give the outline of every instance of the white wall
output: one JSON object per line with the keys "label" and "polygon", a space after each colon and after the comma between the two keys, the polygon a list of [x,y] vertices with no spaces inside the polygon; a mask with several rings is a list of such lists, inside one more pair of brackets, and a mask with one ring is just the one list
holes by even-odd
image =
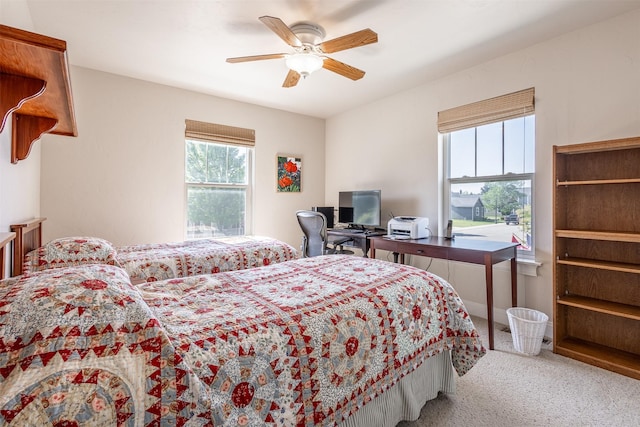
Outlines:
{"label": "white wall", "polygon": [[[39,142],[34,143],[31,148],[31,152],[28,161],[22,161],[16,164],[11,164],[11,151],[12,117],[10,114],[6,119],[6,123],[0,136],[0,232],[8,232],[11,224],[24,221],[40,215],[40,163],[41,151]],[[32,30],[32,24],[26,3],[20,1],[12,2],[0,2],[0,14],[3,25],[12,25],[27,30]],[[6,275],[10,274],[10,245],[7,249],[5,264],[7,268]]]}
{"label": "white wall", "polygon": [[[0,136],[0,232],[9,232],[11,224],[18,223],[39,216],[40,208],[40,149],[38,141],[32,146],[29,161],[21,161],[16,164],[11,164],[11,115]],[[6,276],[10,275],[11,257],[10,259],[11,245],[8,245],[5,256]]]}
{"label": "white wall", "polygon": [[39,214],[40,208],[40,164],[41,152],[39,142],[33,143],[28,160],[19,161],[16,165],[11,163],[11,140],[12,128],[10,116],[0,136],[0,199],[1,203],[0,214],[0,231],[4,232],[9,231],[10,224],[33,218]]}
{"label": "white wall", "polygon": [[[255,165],[254,234],[273,236],[298,247],[301,234],[294,214],[296,210],[320,204],[324,201],[324,120],[256,106],[78,67],[71,67],[71,77],[78,128],[78,138],[47,136],[42,137],[41,214],[49,219],[45,224],[43,239],[47,241],[55,237],[75,235],[89,235],[102,237],[118,245],[149,242],[176,241],[184,239],[185,210],[184,161],[184,138],[185,118],[256,129]],[[292,154],[303,158],[302,193],[276,193],[276,154]]]}
{"label": "white wall", "polygon": [[[325,198],[329,204],[336,199],[338,191],[347,185],[354,188],[382,188],[384,214],[428,216],[434,231],[442,233],[443,226],[437,223],[442,203],[441,184],[441,152],[436,129],[437,111],[535,86],[536,110],[536,133],[535,228],[536,258],[543,263],[536,277],[519,276],[520,304],[552,314],[553,293],[552,276],[552,146],[640,135],[640,11],[636,11],[517,52],[337,116],[327,120],[326,141],[327,161]],[[430,270],[450,280],[474,314],[486,316],[483,267],[434,260]],[[505,309],[510,306],[509,276],[506,263],[495,267],[494,301],[496,305],[496,319],[506,323]],[[414,256],[412,263],[425,267],[429,261]],[[359,166],[354,163],[358,155],[367,160]]]}

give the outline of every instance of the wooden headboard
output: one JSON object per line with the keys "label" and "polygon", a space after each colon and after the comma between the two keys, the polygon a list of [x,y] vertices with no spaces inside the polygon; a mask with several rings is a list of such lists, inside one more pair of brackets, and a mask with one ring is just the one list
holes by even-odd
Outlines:
{"label": "wooden headboard", "polygon": [[16,233],[13,248],[13,265],[12,276],[16,276],[22,274],[22,269],[25,255],[29,252],[41,246],[42,244],[42,232],[41,223],[47,219],[45,218],[37,218],[18,224],[12,224],[10,227],[12,231]]}
{"label": "wooden headboard", "polygon": [[5,275],[5,269],[6,253],[5,248],[10,242],[14,240],[16,233],[12,232],[8,233],[3,231],[0,235],[0,280],[4,279]]}

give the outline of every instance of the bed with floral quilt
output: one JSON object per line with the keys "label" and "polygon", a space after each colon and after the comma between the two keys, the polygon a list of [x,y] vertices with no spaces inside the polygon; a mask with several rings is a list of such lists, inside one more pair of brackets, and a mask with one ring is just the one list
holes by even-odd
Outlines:
{"label": "bed with floral quilt", "polygon": [[0,425],[111,426],[225,426],[229,425],[272,426],[394,426],[402,419],[416,419],[425,401],[455,389],[454,371],[463,376],[486,352],[466,309],[451,285],[437,276],[409,266],[360,257],[331,255],[297,260],[257,268],[132,285],[125,270],[115,265],[95,264],[46,270],[0,281]]}
{"label": "bed with floral quilt", "polygon": [[290,245],[274,238],[258,236],[238,236],[234,237],[198,239],[180,242],[136,245],[117,247],[105,239],[94,237],[68,237],[55,239],[26,253],[21,264],[21,270],[16,274],[26,274],[47,269],[98,263],[120,266],[125,269],[134,283],[163,280],[171,278],[246,269],[296,259],[298,255],[297,251]]}
{"label": "bed with floral quilt", "polygon": [[178,277],[215,273],[253,268],[296,259],[298,255],[297,251],[290,245],[282,241],[268,237],[258,236],[236,236],[222,238],[200,239],[174,243],[150,244],[127,246],[123,246],[116,248],[118,263],[127,271],[134,282],[155,281]]}

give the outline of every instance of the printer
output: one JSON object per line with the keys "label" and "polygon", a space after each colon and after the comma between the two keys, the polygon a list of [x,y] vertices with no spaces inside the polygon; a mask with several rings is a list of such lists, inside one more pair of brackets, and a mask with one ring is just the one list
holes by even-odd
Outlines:
{"label": "printer", "polygon": [[392,238],[407,239],[419,239],[429,237],[429,218],[423,217],[397,216],[388,221],[387,229],[387,235]]}

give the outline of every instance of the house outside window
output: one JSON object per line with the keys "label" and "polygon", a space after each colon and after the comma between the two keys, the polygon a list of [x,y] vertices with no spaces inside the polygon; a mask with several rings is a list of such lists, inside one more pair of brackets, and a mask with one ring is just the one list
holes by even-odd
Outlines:
{"label": "house outside window", "polygon": [[253,144],[239,143],[228,136],[238,130],[247,131],[252,137],[253,131],[244,129],[187,120],[187,129],[185,139],[185,176],[187,216],[186,239],[210,237],[236,236],[250,233],[251,211]]}
{"label": "house outside window", "polygon": [[[534,219],[533,215],[535,159],[535,116],[533,112],[533,89],[529,89],[531,106],[510,114],[506,120],[490,120],[488,124],[480,120],[471,120],[471,124],[481,124],[467,127],[461,126],[443,134],[444,150],[444,219],[453,221],[453,234],[462,238],[512,242],[518,243],[519,257],[534,258]],[[480,101],[467,110],[477,113],[483,109]],[[496,104],[496,98],[487,104],[489,108]]]}

